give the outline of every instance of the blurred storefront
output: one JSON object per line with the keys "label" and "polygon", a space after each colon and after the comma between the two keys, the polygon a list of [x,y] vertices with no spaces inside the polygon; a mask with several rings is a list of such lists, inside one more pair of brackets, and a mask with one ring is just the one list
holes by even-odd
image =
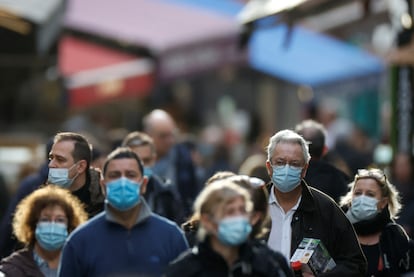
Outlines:
{"label": "blurred storefront", "polygon": [[[358,27],[369,19],[374,21],[363,26],[366,32],[371,32],[373,23],[384,20],[383,7],[374,5],[375,13],[355,12],[354,6],[364,9],[363,1],[305,1],[311,3],[325,3],[323,9],[309,8],[312,12],[303,17],[304,10],[292,10],[294,18],[286,22],[276,17],[260,20],[253,26],[240,24],[237,18],[247,1],[227,0],[126,0],[120,1],[106,0],[104,5],[100,0],[68,0],[65,4],[64,28],[53,47],[59,82],[63,89],[47,89],[50,94],[42,104],[48,106],[51,102],[58,103],[47,111],[59,111],[54,118],[61,123],[68,116],[104,115],[114,121],[111,127],[123,127],[129,129],[139,129],[142,115],[154,107],[165,108],[175,116],[184,131],[195,132],[208,125],[219,124],[231,129],[252,142],[268,136],[277,129],[293,127],[304,115],[307,106],[328,96],[334,96],[347,106],[347,116],[369,128],[372,135],[378,134],[381,96],[380,92],[386,65],[363,45],[359,45],[347,35],[358,33]],[[348,16],[342,11],[333,16],[320,15],[318,11],[328,12],[347,2],[353,4],[346,8]],[[344,23],[351,15],[356,20]],[[51,130],[58,125],[53,123]]]}
{"label": "blurred storefront", "polygon": [[84,109],[121,99],[127,99],[143,97],[147,96],[154,87],[154,68],[152,60],[125,53],[69,36],[64,36],[59,43],[59,48],[58,67],[64,79],[64,85],[67,90],[68,104],[68,109]]}

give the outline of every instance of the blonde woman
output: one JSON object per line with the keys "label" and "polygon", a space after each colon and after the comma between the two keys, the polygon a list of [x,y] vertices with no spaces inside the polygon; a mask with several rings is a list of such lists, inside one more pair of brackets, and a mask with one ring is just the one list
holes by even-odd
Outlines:
{"label": "blonde woman", "polygon": [[375,168],[368,169],[360,169],[356,175],[353,182],[349,184],[350,190],[341,200],[341,204],[346,212],[346,215],[353,225],[368,263],[368,274],[365,276],[400,276],[401,273],[409,272],[413,270],[413,255],[412,242],[407,235],[401,226],[395,223],[394,219],[396,219],[401,207],[398,191],[395,188],[388,180],[386,176],[382,170]]}
{"label": "blonde woman", "polygon": [[205,187],[196,200],[194,204],[195,213],[199,215],[198,244],[192,249],[181,255],[178,259],[171,263],[167,269],[165,276],[171,277],[175,276],[179,277],[194,276],[266,276],[293,276],[284,257],[280,254],[269,249],[266,244],[251,243],[249,237],[252,230],[251,214],[253,207],[249,191],[228,178],[216,181]]}
{"label": "blonde woman", "polygon": [[57,276],[57,270],[60,259],[61,249],[66,240],[67,236],[78,226],[82,223],[87,220],[87,215],[80,201],[67,190],[54,185],[47,185],[36,190],[21,201],[17,207],[13,221],[13,231],[16,238],[26,247],[13,253],[0,261],[0,271],[6,276],[21,277],[19,276],[50,277]]}

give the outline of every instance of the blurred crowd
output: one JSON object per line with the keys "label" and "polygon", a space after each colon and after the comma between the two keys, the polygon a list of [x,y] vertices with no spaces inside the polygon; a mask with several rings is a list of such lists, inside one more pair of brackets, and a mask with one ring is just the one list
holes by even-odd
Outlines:
{"label": "blurred crowd", "polygon": [[165,110],[155,109],[142,117],[142,130],[106,129],[79,117],[66,122],[63,129],[45,142],[45,161],[33,171],[23,175],[13,193],[8,192],[5,180],[0,178],[0,239],[0,271],[7,276],[192,276],[226,276],[230,272],[235,276],[293,276],[292,256],[304,238],[320,239],[337,265],[324,270],[306,267],[302,260],[301,276],[397,276],[412,271],[414,220],[413,157],[411,153],[390,153],[390,147],[380,148],[362,129],[328,109],[320,110],[314,119],[305,119],[288,129],[256,135],[256,139],[247,145],[236,130],[208,126],[197,134],[181,133],[178,122]]}

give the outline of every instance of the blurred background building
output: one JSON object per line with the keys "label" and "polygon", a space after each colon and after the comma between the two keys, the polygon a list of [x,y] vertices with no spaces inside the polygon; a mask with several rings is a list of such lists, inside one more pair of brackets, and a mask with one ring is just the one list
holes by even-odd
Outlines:
{"label": "blurred background building", "polygon": [[98,0],[0,0],[0,170],[12,188],[25,164],[37,165],[36,159],[43,159],[42,148],[48,137],[61,130],[83,131],[103,145],[108,145],[128,130],[140,130],[142,115],[155,108],[163,108],[174,116],[182,132],[196,138],[200,152],[205,159],[214,157],[214,148],[235,168],[250,154],[263,151],[269,136],[279,129],[292,127],[303,118],[315,118],[329,128],[329,147],[335,148],[337,142],[345,142],[345,153],[349,153],[349,142],[359,150],[372,154],[378,145],[385,145],[394,150],[412,153],[412,70],[413,56],[411,40],[412,1],[402,0],[363,0],[335,1],[313,0],[303,1],[253,0],[249,1],[235,0],[106,0],[104,5]]}

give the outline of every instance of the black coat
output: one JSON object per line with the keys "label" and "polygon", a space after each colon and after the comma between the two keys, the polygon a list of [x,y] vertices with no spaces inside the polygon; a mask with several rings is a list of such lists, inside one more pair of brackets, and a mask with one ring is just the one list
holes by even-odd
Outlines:
{"label": "black coat", "polygon": [[224,277],[230,276],[237,277],[241,276],[246,277],[271,277],[293,276],[291,271],[284,256],[269,249],[264,243],[258,241],[246,243],[240,247],[240,259],[230,269],[223,258],[209,246],[208,240],[185,252],[169,265],[166,271],[165,277]]}
{"label": "black coat", "polygon": [[172,185],[165,182],[158,176],[154,174],[149,179],[144,197],[150,207],[152,212],[165,217],[179,224],[184,221],[184,210],[180,202],[179,196],[177,196],[172,187]]}
{"label": "black coat", "polygon": [[[351,224],[342,210],[330,197],[318,190],[309,186],[303,180],[302,185],[302,198],[297,210],[293,216],[291,225],[292,227],[291,253],[293,254],[299,245],[303,238],[309,238],[320,239],[336,263],[336,267],[332,270],[318,276],[361,276],[365,275],[367,268],[366,260],[358,241],[356,234]],[[268,189],[273,188],[273,183],[268,183]]]}
{"label": "black coat", "polygon": [[345,195],[348,191],[348,185],[351,181],[348,175],[343,172],[332,165],[324,161],[320,160],[314,160],[312,158],[307,169],[306,175],[304,178],[307,183],[311,186],[325,193],[334,199],[339,204],[340,197]]}

